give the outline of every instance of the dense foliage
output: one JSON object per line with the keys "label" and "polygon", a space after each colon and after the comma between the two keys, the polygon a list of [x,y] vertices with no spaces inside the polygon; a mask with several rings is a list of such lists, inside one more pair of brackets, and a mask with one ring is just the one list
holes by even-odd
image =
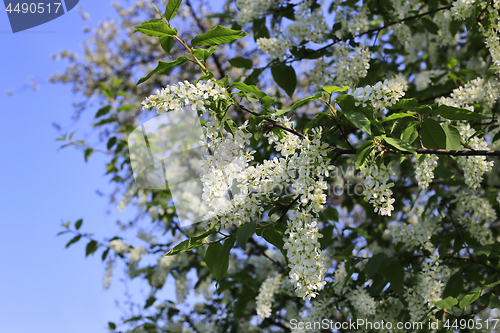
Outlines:
{"label": "dense foliage", "polygon": [[[88,100],[103,103],[95,115],[95,130],[99,132],[105,149],[63,133],[59,139],[84,150],[85,161],[96,151],[111,156],[105,171],[117,187],[110,200],[121,210],[136,205],[137,217],[120,228],[137,233],[136,239],[119,233],[101,241],[82,231],[82,220],[64,225],[63,234],[74,234],[67,246],[87,238],[86,255],[101,251],[106,265],[105,287],[109,286],[116,262],[124,261],[129,279],[143,279],[151,291],[120,323],[109,323],[110,330],[124,332],[369,332],[373,331],[496,332],[500,305],[500,234],[498,216],[500,209],[499,149],[500,129],[497,118],[500,93],[499,5],[494,1],[405,0],[289,1],[239,0],[227,2],[216,15],[203,3],[174,0],[154,4],[139,0],[126,9],[116,3],[120,22],[104,22],[86,42],[83,62],[67,50],[60,55],[72,62],[65,73],[54,75],[53,81],[69,83],[86,97],[77,112],[92,108]],[[205,154],[192,169],[198,174],[203,194],[187,203],[204,214],[186,224],[175,196],[181,189],[171,181],[163,188],[145,185],[132,168],[138,157],[130,150],[133,130],[155,117],[168,117],[183,110],[199,121],[203,134],[197,144]],[[176,302],[163,300],[158,294],[168,279],[175,279]],[[204,300],[194,304],[192,290]],[[168,131],[158,135],[169,141]]]}

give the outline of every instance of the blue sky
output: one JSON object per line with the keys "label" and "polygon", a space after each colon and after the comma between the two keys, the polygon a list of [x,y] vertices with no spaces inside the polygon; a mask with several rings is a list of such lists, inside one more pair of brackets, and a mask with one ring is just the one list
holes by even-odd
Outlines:
{"label": "blue sky", "polygon": [[[59,150],[60,142],[55,141],[57,133],[51,124],[56,122],[69,132],[76,129],[81,136],[90,132],[89,125],[93,112],[87,112],[77,124],[70,119],[73,113],[72,102],[79,100],[67,86],[49,84],[47,78],[56,71],[63,72],[64,62],[54,62],[50,56],[64,49],[75,51],[81,56],[84,23],[75,9],[57,19],[26,31],[12,34],[6,11],[0,13],[0,115],[2,127],[0,134],[0,209],[1,217],[0,248],[3,264],[0,273],[0,320],[2,332],[21,333],[73,333],[106,332],[107,320],[116,321],[122,314],[113,303],[123,295],[123,286],[115,279],[107,292],[101,287],[105,268],[99,257],[84,258],[84,242],[65,249],[69,236],[56,237],[62,222],[85,218],[81,231],[95,232],[98,237],[113,235],[117,210],[108,206],[106,197],[99,197],[94,191],[110,192],[111,188],[104,174],[104,157],[95,154],[85,164],[82,152],[70,148]],[[109,1],[81,0],[80,4],[90,15],[91,27],[115,12]],[[41,87],[36,92],[22,86],[32,75]],[[6,90],[14,91],[13,97],[5,95]],[[106,215],[107,208],[115,213]]]}

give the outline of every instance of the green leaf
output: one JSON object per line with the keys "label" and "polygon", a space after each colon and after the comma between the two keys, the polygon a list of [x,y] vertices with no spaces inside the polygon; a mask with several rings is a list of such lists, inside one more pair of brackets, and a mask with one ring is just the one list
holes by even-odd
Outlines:
{"label": "green leaf", "polygon": [[224,245],[220,244],[219,242],[210,244],[207,250],[206,254],[205,259],[207,266],[214,276],[217,281],[220,281],[226,274],[229,262],[229,255],[230,251],[233,246],[235,241],[235,237],[229,237],[224,243]]}
{"label": "green leaf", "polygon": [[251,236],[255,233],[256,227],[256,222],[251,222],[244,224],[238,228],[236,235],[239,246],[244,250],[246,250],[246,243]]}
{"label": "green leaf", "polygon": [[251,69],[253,66],[252,60],[243,58],[244,57],[236,57],[228,60],[232,67],[241,68]]}
{"label": "green leaf", "polygon": [[94,240],[92,240],[87,244],[86,249],[86,256],[87,256],[94,253],[98,248],[98,245],[96,241]]}
{"label": "green leaf", "polygon": [[457,66],[458,62],[455,58],[449,58],[446,63],[446,67],[450,70],[452,70]]}
{"label": "green leaf", "polygon": [[438,149],[446,149],[446,135],[443,129],[440,124],[436,121],[430,118],[426,118],[421,125],[421,132],[422,142],[425,148]]}
{"label": "green leaf", "polygon": [[175,17],[182,2],[182,0],[170,0],[167,5],[166,10],[163,16],[169,22]]}
{"label": "green leaf", "polygon": [[73,238],[66,244],[66,248],[67,248],[71,245],[75,243],[81,239],[82,235],[78,235]]}
{"label": "green leaf", "polygon": [[330,94],[338,92],[342,92],[347,90],[351,88],[348,86],[344,86],[340,87],[336,86],[326,86],[321,88]]}
{"label": "green leaf", "polygon": [[364,144],[357,148],[356,155],[357,155],[355,164],[358,169],[364,165],[368,157],[373,150],[374,148],[374,142],[373,140],[369,140],[364,143]]}
{"label": "green leaf", "polygon": [[91,156],[94,151],[92,148],[87,148],[84,152],[84,156],[85,162],[87,162],[89,157]]}
{"label": "green leaf", "polygon": [[409,125],[403,132],[401,135],[401,139],[409,144],[412,144],[418,136],[418,132],[416,127],[418,123],[417,122],[413,122],[415,123]]}
{"label": "green leaf", "polygon": [[311,101],[316,100],[322,97],[322,93],[317,93],[317,94],[302,99],[294,103],[289,107],[285,109],[281,110],[280,110],[273,115],[278,116],[286,113],[290,111],[306,104]]}
{"label": "green leaf", "polygon": [[458,301],[456,298],[452,297],[448,297],[446,298],[441,300],[434,303],[435,305],[436,306],[442,309],[452,309],[457,303],[458,305]]}
{"label": "green leaf", "polygon": [[459,20],[452,19],[450,22],[449,27],[449,31],[452,36],[454,36],[458,33],[460,29],[463,25],[463,22]]}
{"label": "green leaf", "polygon": [[461,148],[461,136],[459,131],[455,126],[448,124],[443,124],[442,126],[444,131],[446,135],[446,149],[451,150],[460,150]]}
{"label": "green leaf", "polygon": [[427,17],[422,17],[421,20],[425,29],[431,33],[432,34],[437,35],[439,30],[439,26]]}
{"label": "green leaf", "polygon": [[482,288],[484,289],[485,288],[491,288],[499,284],[500,284],[500,280],[498,281],[497,281],[493,283],[486,285],[485,284]]}
{"label": "green leaf", "polygon": [[297,85],[297,79],[295,71],[292,66],[288,66],[282,63],[271,66],[271,71],[273,78],[278,85],[280,87],[286,92],[288,96],[292,97]]}
{"label": "green leaf", "polygon": [[194,238],[189,238],[189,239],[182,242],[177,245],[171,250],[164,255],[166,256],[170,256],[186,252],[202,245],[203,245],[203,241],[202,239],[198,239],[193,237]]}
{"label": "green leaf", "polygon": [[443,297],[450,297],[448,296],[457,297],[462,292],[463,288],[463,279],[462,274],[461,272],[457,272],[450,277],[447,283],[443,293]]}
{"label": "green leaf", "polygon": [[117,138],[115,137],[111,137],[108,141],[107,145],[107,149],[111,149],[116,143],[117,142]]}
{"label": "green leaf", "polygon": [[384,119],[382,122],[385,122],[394,120],[404,118],[408,118],[415,119],[413,115],[412,114],[404,113],[395,113]]}
{"label": "green leaf", "polygon": [[107,114],[112,109],[113,108],[109,105],[104,107],[100,109],[99,109],[95,116],[96,118]]}
{"label": "green leaf", "polygon": [[395,110],[399,109],[408,110],[414,110],[418,105],[418,100],[414,98],[410,98],[412,99],[404,99],[400,100],[389,109],[391,109]]}
{"label": "green leaf", "polygon": [[414,148],[408,143],[402,140],[396,138],[386,137],[384,140],[390,145],[397,149],[401,151],[405,151],[410,152],[416,156],[416,152]]}
{"label": "green leaf", "polygon": [[311,129],[314,127],[318,127],[314,125],[316,125],[317,121],[323,118],[328,117],[329,114],[325,112],[321,112],[317,114],[316,115],[312,120],[307,123],[306,124],[303,130],[303,134],[306,135],[309,131]]}
{"label": "green leaf", "polygon": [[339,218],[339,214],[336,208],[332,207],[333,206],[328,206],[327,208],[323,210],[323,212],[326,218],[329,220],[336,222],[338,222]]}
{"label": "green leaf", "polygon": [[177,35],[177,31],[171,29],[163,22],[144,22],[140,26],[134,27],[137,29],[133,32],[139,31],[148,36],[159,37],[172,37]]}
{"label": "green leaf", "polygon": [[371,257],[366,264],[364,270],[365,273],[367,278],[368,279],[372,278],[379,270],[386,256],[382,253],[378,253],[378,254]]}
{"label": "green leaf", "polygon": [[239,89],[241,92],[246,93],[252,93],[256,95],[261,98],[267,95],[267,94],[253,85],[249,85],[245,83],[239,82],[235,82],[231,84],[231,87],[234,88]]}
{"label": "green leaf", "polygon": [[445,105],[442,105],[435,109],[429,112],[432,114],[439,115],[446,119],[455,120],[469,120],[484,119],[488,119],[489,117],[483,115],[478,113],[472,112],[466,109],[449,106]]}
{"label": "green leaf", "polygon": [[498,296],[492,293],[487,293],[480,297],[481,302],[488,308],[491,309],[497,308],[500,309],[500,301]]}
{"label": "green leaf", "polygon": [[75,222],[75,226],[76,230],[79,230],[83,222],[83,219],[80,219]]}
{"label": "green leaf", "polygon": [[262,233],[262,237],[269,243],[273,245],[280,250],[284,257],[286,258],[286,252],[283,247],[284,246],[283,235],[281,232],[273,228],[265,228]]}
{"label": "green leaf", "polygon": [[323,250],[332,242],[333,238],[333,227],[332,225],[328,225],[320,230],[320,233],[324,236],[320,238],[319,237],[320,248]]}
{"label": "green leaf", "polygon": [[254,69],[250,75],[245,78],[244,83],[246,84],[253,85],[257,84],[259,75],[264,71],[264,69],[256,68],[258,69]]}
{"label": "green leaf", "polygon": [[159,37],[160,44],[162,48],[166,53],[170,55],[171,49],[172,49],[175,42],[175,38],[170,36]]}
{"label": "green leaf", "polygon": [[101,258],[103,262],[107,257],[107,256],[109,253],[110,249],[108,248],[104,251],[103,252]]}
{"label": "green leaf", "polygon": [[238,129],[238,127],[235,122],[231,119],[226,119],[224,122],[224,127],[228,133],[230,133],[234,136],[236,133]]}
{"label": "green leaf", "polygon": [[152,296],[148,298],[144,307],[144,309],[148,308],[153,305],[156,300],[157,299],[153,296]]}
{"label": "green leaf", "polygon": [[371,135],[370,121],[366,116],[361,113],[355,111],[343,110],[342,111],[342,112],[348,120],[352,123],[358,128]]}
{"label": "green leaf", "polygon": [[197,49],[193,49],[193,53],[196,57],[205,61],[218,49],[219,49],[218,46],[214,45],[215,46],[212,46],[208,49],[203,49],[201,48]]}
{"label": "green leaf", "polygon": [[[394,133],[393,132],[400,127],[407,125],[407,128],[412,126],[416,126],[417,123],[418,125],[418,121],[416,119],[407,117],[402,117],[404,118],[397,119],[392,125],[390,133]],[[410,143],[410,142],[405,140],[405,141]]]}
{"label": "green leaf", "polygon": [[108,326],[110,330],[115,330],[116,328],[116,324],[115,324],[112,322],[108,322]]}
{"label": "green leaf", "polygon": [[480,291],[474,291],[476,292],[472,292],[464,296],[464,298],[460,301],[459,305],[462,310],[465,310],[466,307],[474,302],[478,299],[480,295]]}
{"label": "green leaf", "polygon": [[270,106],[275,104],[275,99],[271,98],[272,97],[265,95],[261,100],[261,107],[265,110],[269,108]]}
{"label": "green leaf", "polygon": [[401,296],[402,290],[403,290],[404,274],[404,269],[401,265],[397,259],[396,259],[391,262],[391,263],[387,268],[385,272],[385,276],[391,285],[392,290],[398,295]]}
{"label": "green leaf", "polygon": [[199,46],[204,45],[211,46],[209,45],[222,44],[229,43],[233,41],[241,38],[249,34],[240,30],[235,30],[223,27],[224,26],[218,26],[205,33],[197,36],[191,41],[191,46]]}
{"label": "green leaf", "polygon": [[209,236],[210,235],[216,233],[214,226],[203,233],[199,235],[195,236],[194,236],[190,238],[192,242],[195,241],[202,240]]}
{"label": "green leaf", "polygon": [[148,80],[152,75],[156,73],[161,74],[169,74],[172,69],[172,68],[176,66],[184,63],[190,59],[186,56],[182,56],[177,59],[173,61],[167,62],[159,61],[158,66],[146,76],[140,79],[137,84],[138,85]]}
{"label": "green leaf", "polygon": [[269,38],[270,34],[268,29],[266,25],[266,21],[265,17],[263,18],[254,20],[252,30],[254,34],[254,40],[257,41],[257,39],[262,38]]}
{"label": "green leaf", "polygon": [[117,110],[119,112],[124,112],[132,110],[137,108],[137,106],[131,105],[122,105],[124,106],[120,106]]}

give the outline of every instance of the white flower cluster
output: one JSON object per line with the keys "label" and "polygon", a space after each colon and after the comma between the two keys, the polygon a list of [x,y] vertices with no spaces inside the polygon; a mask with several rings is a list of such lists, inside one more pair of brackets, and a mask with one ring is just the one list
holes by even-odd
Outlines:
{"label": "white flower cluster", "polygon": [[427,217],[423,217],[420,211],[414,212],[408,216],[408,224],[401,224],[391,225],[389,229],[393,239],[394,244],[401,242],[410,245],[417,245],[421,246],[427,250],[432,252],[433,248],[430,239],[437,229],[439,220],[435,216]]}
{"label": "white flower cluster", "polygon": [[492,244],[494,240],[490,227],[486,224],[482,224],[478,223],[472,218],[468,217],[460,218],[460,223],[464,224],[469,232],[474,238],[478,240],[481,245],[485,245]]}
{"label": "white flower cluster", "polygon": [[463,86],[453,90],[449,97],[442,97],[436,100],[439,105],[445,105],[469,109],[470,111],[474,111],[473,104],[478,103],[484,104],[491,108],[500,96],[500,81],[495,78],[491,78],[487,81],[482,78],[477,78],[472,80]]}
{"label": "white flower cluster", "polygon": [[369,63],[371,55],[367,48],[357,47],[353,49],[346,43],[341,43],[336,46],[334,53],[335,53],[335,57],[334,72],[330,74],[333,76],[333,83],[337,85],[345,85],[352,86],[361,78],[366,76],[370,67]]}
{"label": "white flower cluster", "polygon": [[147,253],[147,251],[145,251],[144,247],[137,247],[130,250],[130,261],[135,262],[140,261],[141,258],[143,254]]}
{"label": "white flower cluster", "polygon": [[480,30],[483,34],[485,38],[485,43],[489,50],[492,60],[494,66],[500,67],[500,39],[498,36],[500,29],[492,27],[488,29],[481,26]]}
{"label": "white flower cluster", "polygon": [[238,9],[236,16],[236,21],[242,26],[257,19],[272,7],[280,1],[274,0],[236,0],[236,5]]}
{"label": "white flower cluster", "polygon": [[361,104],[364,108],[368,103],[376,110],[384,110],[398,102],[401,97],[405,95],[405,91],[407,88],[407,83],[401,76],[391,79],[387,79],[382,82],[378,82],[373,86],[359,87],[354,90],[353,95],[357,101],[356,106]]}
{"label": "white flower cluster", "polygon": [[457,210],[459,221],[465,225],[472,236],[478,240],[483,245],[489,244],[493,243],[493,237],[490,229],[488,225],[490,223],[496,222],[497,218],[497,215],[494,209],[487,199],[480,197],[469,191],[463,191],[458,194],[456,199],[457,205]]}
{"label": "white flower cluster", "polygon": [[[335,305],[333,299],[322,297],[321,299],[317,299],[312,302],[310,307],[301,317],[302,322],[314,323],[318,323],[334,314],[335,309],[336,311]],[[319,328],[317,326],[310,329],[306,329],[302,332],[313,333],[319,333],[323,331]]]}
{"label": "white flower cluster", "polygon": [[435,302],[440,300],[443,291],[444,285],[443,281],[447,280],[450,273],[448,268],[439,265],[439,255],[432,255],[429,260],[423,262],[421,272],[418,273],[417,278],[417,284],[413,287],[405,288],[404,295],[405,300],[408,302],[408,307],[410,314],[410,320],[416,322],[420,320],[425,315]]}
{"label": "white flower cluster", "polygon": [[181,272],[183,273],[177,275],[175,283],[176,290],[176,299],[178,304],[183,304],[186,299],[190,291],[190,286],[191,280],[186,276],[187,272]]}
{"label": "white flower cluster", "polygon": [[[481,182],[483,179],[483,174],[491,170],[494,163],[493,161],[486,161],[486,156],[460,156],[458,160],[464,171],[465,182],[471,189],[475,189],[479,187]],[[468,125],[460,124],[460,133],[462,137],[462,141],[468,143],[471,148],[475,150],[488,150],[489,148],[485,138],[482,139],[477,136],[471,137],[475,134],[475,130]]]}
{"label": "white flower cluster", "polygon": [[[249,162],[253,160],[251,152],[244,152],[243,148],[249,144],[250,134],[243,132],[244,126],[237,129],[235,135],[220,136],[217,126],[207,122],[205,128],[206,136],[210,142],[199,142],[211,150],[212,155],[206,157],[202,163],[203,175],[201,179],[204,185],[203,199],[209,208],[209,223],[221,228],[226,228],[234,224],[239,225],[253,220],[263,212],[261,198],[266,197],[269,201],[281,197],[284,186],[289,186],[295,196],[300,196],[300,212],[288,220],[288,237],[285,241],[291,268],[290,277],[293,281],[299,297],[307,298],[316,297],[317,291],[323,288],[325,271],[323,254],[319,247],[318,237],[320,236],[314,217],[322,210],[327,198],[323,192],[328,187],[324,178],[328,176],[330,167],[326,158],[329,145],[321,141],[321,129],[313,128],[309,137],[301,138],[288,132],[282,132],[281,137],[272,131],[266,134],[269,142],[281,156],[277,156],[260,164],[249,166]],[[276,120],[284,126],[293,127],[293,123],[288,118],[284,117]],[[229,189],[232,193],[232,198],[226,197]]]}
{"label": "white flower cluster", "polygon": [[154,287],[162,287],[164,284],[169,274],[173,267],[173,265],[179,258],[176,256],[163,256],[157,259],[157,268],[154,273],[151,279],[151,285]]}
{"label": "white flower cluster", "polygon": [[[229,132],[226,137],[219,135],[219,127],[209,122],[203,127],[205,134],[203,138],[209,141],[201,140],[199,145],[211,151],[211,155],[205,156],[201,164],[203,175],[201,179],[204,186],[202,199],[209,209],[205,218],[220,228],[226,228],[235,224],[238,226],[254,219],[264,210],[259,205],[258,195],[251,195],[255,187],[249,180],[253,178],[252,169],[247,168],[249,162],[253,160],[252,154],[242,149],[248,145],[251,134],[243,132],[246,124],[238,128],[234,136]],[[232,191],[232,199],[228,199],[228,191]],[[232,185],[236,181],[238,189]]]}
{"label": "white flower cluster", "polygon": [[109,258],[106,264],[106,268],[105,269],[106,273],[104,277],[104,280],[103,285],[104,289],[108,289],[110,285],[111,280],[113,275],[113,267],[115,262],[113,259]]}
{"label": "white flower cluster", "polygon": [[287,50],[291,47],[292,43],[288,38],[284,38],[272,37],[268,38],[262,37],[256,41],[258,48],[264,52],[264,53],[268,54],[273,58],[281,58],[286,55]]}
{"label": "white flower cluster", "polygon": [[121,240],[117,239],[114,240],[110,241],[110,248],[116,252],[118,254],[123,254],[130,251],[130,247],[131,246]]}
{"label": "white flower cluster", "polygon": [[[341,31],[346,30],[351,34],[356,35],[365,31],[369,30],[370,25],[370,21],[368,15],[369,10],[367,6],[358,7],[357,14],[353,9],[350,13],[349,17],[345,16],[339,17],[339,21],[342,23],[342,27],[346,27],[346,29],[343,29],[336,32],[336,36],[341,39],[342,37]],[[350,7],[347,8],[351,9]]]}
{"label": "white flower cluster", "polygon": [[346,288],[347,273],[345,267],[345,262],[343,261],[339,263],[338,262],[334,275],[334,292],[339,296],[343,295]]}
{"label": "white flower cluster", "polygon": [[461,216],[466,212],[470,212],[472,217],[474,221],[478,222],[482,221],[491,222],[495,222],[497,218],[497,215],[494,209],[488,200],[484,198],[480,197],[476,195],[470,191],[462,191],[457,194],[457,198],[455,200],[457,203],[457,211]]}
{"label": "white flower cluster", "polygon": [[426,70],[416,74],[416,75],[413,82],[415,85],[416,90],[419,91],[423,90],[427,88],[431,82],[431,79],[444,73],[444,71],[442,70]]}
{"label": "white flower cluster", "polygon": [[281,275],[279,274],[273,277],[271,276],[266,279],[262,284],[259,290],[259,293],[256,299],[257,310],[257,314],[260,318],[264,319],[270,317],[271,313],[273,298],[280,285]]}
{"label": "white flower cluster", "polygon": [[284,249],[286,249],[289,262],[290,272],[290,277],[294,284],[297,296],[307,300],[316,297],[325,284],[324,275],[326,272],[324,255],[320,248],[318,239],[323,236],[319,232],[319,227],[316,221],[312,221],[311,215],[303,211],[299,211],[297,216],[291,216],[288,220],[288,229],[284,232],[290,236],[285,239]]}
{"label": "white flower cluster", "polygon": [[351,291],[348,296],[346,300],[350,301],[358,314],[364,317],[375,314],[377,306],[377,302],[372,298],[362,286],[358,286],[356,289]]}
{"label": "white flower cluster", "polygon": [[417,0],[393,0],[391,1],[393,8],[394,6],[395,11],[392,12],[392,15],[399,18],[400,20],[405,18],[410,11],[417,10],[421,5],[419,1]]}
{"label": "white flower cluster", "polygon": [[368,15],[368,8],[365,6],[360,6],[355,9],[350,6],[344,5],[340,1],[336,1],[332,3],[331,8],[336,13],[335,17],[335,21],[340,23],[342,28],[336,31],[335,34],[338,39],[341,39],[351,34],[355,36],[359,33],[363,32],[368,30],[370,26],[370,21]]}
{"label": "white flower cluster", "polygon": [[475,4],[475,0],[458,0],[454,2],[453,3],[451,10],[452,17],[459,20],[464,20],[470,16],[474,11],[473,8]]}
{"label": "white flower cluster", "polygon": [[206,111],[206,105],[208,105],[214,100],[226,98],[224,88],[216,84],[214,80],[210,80],[205,83],[201,82],[201,81],[194,85],[187,81],[179,82],[178,85],[168,85],[160,90],[157,90],[155,94],[148,97],[142,102],[143,110],[151,110],[155,108],[158,114],[162,114],[171,110],[176,110],[185,106],[191,106],[192,110],[197,111],[195,110]]}
{"label": "white flower cluster", "polygon": [[371,203],[374,207],[374,211],[380,215],[385,215],[390,216],[394,208],[392,204],[394,203],[395,199],[391,197],[393,193],[390,188],[394,186],[394,183],[390,182],[390,177],[393,173],[390,169],[383,165],[379,168],[374,164],[366,164],[361,170],[361,175],[365,177],[364,192],[364,200]]}
{"label": "white flower cluster", "polygon": [[419,189],[426,189],[434,177],[433,171],[438,164],[438,158],[436,155],[428,154],[421,163],[419,163],[415,171],[415,176],[418,182]]}
{"label": "white flower cluster", "polygon": [[392,27],[393,31],[394,34],[399,41],[399,42],[405,46],[405,48],[412,43],[412,33],[410,27],[403,23],[397,23]]}
{"label": "white flower cluster", "polygon": [[[287,34],[284,34],[283,31],[279,31],[279,36],[275,36],[268,38],[264,37],[257,39],[257,45],[260,50],[274,58],[282,58],[290,47],[301,44],[304,41],[311,41],[317,43],[321,43],[325,41],[325,36],[328,32],[329,28],[325,20],[321,7],[311,10],[312,0],[307,0],[299,3],[295,11],[295,20],[287,26]],[[273,0],[268,2],[272,4]]]}
{"label": "white flower cluster", "polygon": [[437,35],[435,35],[435,39],[428,39],[431,43],[432,48],[438,51],[439,47],[447,45],[455,45],[459,42],[460,38],[460,33],[457,32],[454,36],[451,33],[449,27],[452,20],[452,14],[447,10],[443,11],[440,11],[435,14],[433,20],[440,28]]}
{"label": "white flower cluster", "polygon": [[[291,216],[287,222],[288,226],[286,232],[289,236],[285,240],[285,247],[291,268],[290,277],[295,285],[297,296],[309,299],[316,296],[318,291],[322,289],[325,283],[324,278],[325,268],[324,255],[320,248],[318,239],[322,236],[319,232],[317,222],[313,219],[321,211],[326,200],[326,196],[323,192],[328,187],[324,177],[328,177],[331,167],[326,159],[328,144],[321,142],[322,128],[312,128],[310,137],[299,138],[291,133],[285,132],[283,138],[279,138],[276,134],[271,132],[267,134],[268,140],[283,157],[284,168],[281,172],[273,174],[280,181],[275,184],[281,189],[283,185],[283,179],[292,178],[288,180],[295,195],[300,195],[300,208],[295,215]],[[277,120],[287,127],[293,126],[289,119],[285,117]]]}
{"label": "white flower cluster", "polygon": [[359,79],[366,76],[370,65],[370,52],[365,48],[356,48],[352,49],[349,45],[340,42],[336,47],[335,54],[336,56],[334,60],[330,58],[318,59],[314,62],[314,69],[309,75],[312,84],[316,85],[319,88],[325,85],[346,85],[351,86],[358,82]]}
{"label": "white flower cluster", "polygon": [[300,3],[295,10],[295,20],[286,28],[291,39],[295,41],[296,46],[303,41],[307,41],[309,40],[316,43],[322,43],[329,29],[325,21],[321,7],[316,8],[311,11],[310,8],[312,4],[312,0],[307,0]]}

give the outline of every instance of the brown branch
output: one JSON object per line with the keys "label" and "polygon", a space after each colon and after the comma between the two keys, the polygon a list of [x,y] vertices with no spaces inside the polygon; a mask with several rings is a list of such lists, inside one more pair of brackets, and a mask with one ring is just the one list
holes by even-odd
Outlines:
{"label": "brown branch", "polygon": [[[454,150],[438,149],[423,148],[419,149],[415,149],[415,152],[419,154],[433,154],[440,155],[463,156],[500,156],[500,151],[492,150]],[[280,124],[276,121],[267,117],[266,116],[265,120],[273,124],[273,126],[280,128],[288,132],[303,138],[305,135],[291,128],[284,126]],[[334,147],[328,147],[338,154],[345,155],[356,155],[356,148],[351,146],[351,149],[347,149]],[[239,103],[234,103],[244,111],[256,116],[265,116],[250,109]],[[409,155],[414,153],[407,151],[403,151],[391,149],[386,150],[387,153],[400,154]]]}
{"label": "brown branch", "polygon": [[301,196],[302,195],[298,195],[285,209],[280,217],[277,221],[278,222],[282,222],[287,213],[291,208],[298,200]]}
{"label": "brown branch", "polygon": [[280,262],[276,261],[267,255],[264,250],[265,246],[263,245],[258,244],[253,238],[254,237],[250,237],[248,241],[250,243],[254,245],[257,251],[272,262],[279,268],[288,273],[290,273],[289,272],[288,268],[284,267]]}
{"label": "brown branch", "polygon": [[[267,117],[266,116],[265,120],[273,124],[273,126],[278,127],[282,129],[300,137],[304,137],[304,134],[301,133],[293,129],[287,127],[280,124],[276,121]],[[244,111],[256,116],[263,116],[263,115],[250,109],[239,103],[236,103],[237,107],[238,106]]]}

